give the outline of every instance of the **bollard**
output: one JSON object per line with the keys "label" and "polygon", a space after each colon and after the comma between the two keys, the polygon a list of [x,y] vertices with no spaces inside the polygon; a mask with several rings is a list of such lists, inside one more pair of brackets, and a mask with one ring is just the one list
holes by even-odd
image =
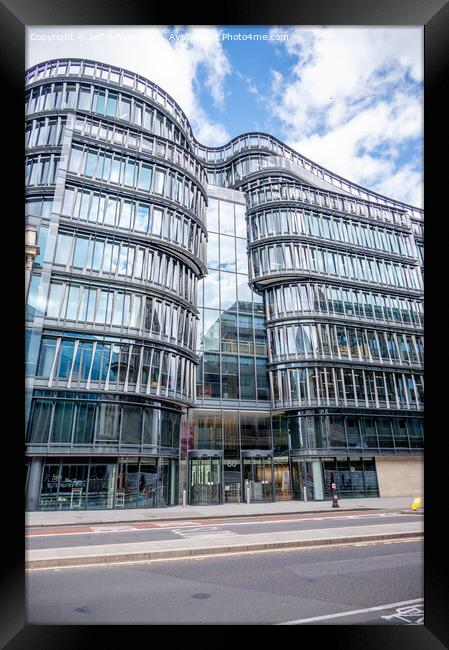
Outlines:
{"label": "bollard", "polygon": [[246,502],[249,506],[250,502],[250,486],[249,481],[246,481]]}
{"label": "bollard", "polygon": [[416,497],[413,502],[411,506],[412,510],[416,511],[416,510],[420,508],[422,504],[422,498],[418,497]]}
{"label": "bollard", "polygon": [[332,508],[339,508],[338,499],[338,497],[336,491],[336,484],[334,483],[333,482],[331,486],[332,490]]}
{"label": "bollard", "polygon": [[186,490],[183,490],[182,497],[182,507],[186,507],[187,499],[187,497]]}
{"label": "bollard", "polygon": [[307,487],[305,486],[303,487],[304,497],[304,502],[307,502],[308,501],[307,492]]}

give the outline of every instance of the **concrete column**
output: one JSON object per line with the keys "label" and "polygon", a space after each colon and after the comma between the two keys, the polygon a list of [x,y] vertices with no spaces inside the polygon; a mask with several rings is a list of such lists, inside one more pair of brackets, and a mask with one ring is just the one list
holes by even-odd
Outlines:
{"label": "concrete column", "polygon": [[39,497],[40,493],[42,473],[43,458],[39,457],[30,457],[30,463],[25,509],[27,511],[34,511],[38,510]]}

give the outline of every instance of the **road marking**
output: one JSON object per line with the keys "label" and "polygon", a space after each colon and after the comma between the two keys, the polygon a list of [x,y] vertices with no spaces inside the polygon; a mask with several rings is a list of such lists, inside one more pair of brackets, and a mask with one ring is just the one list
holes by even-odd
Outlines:
{"label": "road marking", "polygon": [[278,625],[293,625],[339,618],[376,611],[381,611],[386,609],[397,608],[408,605],[414,605],[419,603],[423,603],[424,599],[423,597],[416,599],[394,603],[368,608],[343,612],[308,618],[285,622],[275,624]]}
{"label": "road marking", "polygon": [[219,529],[218,526],[202,526],[198,527],[185,529],[177,529],[175,528],[171,529],[171,532],[180,536],[184,538],[201,537],[212,536],[216,537],[220,536],[233,535],[232,531]]}
{"label": "road marking", "polygon": [[196,522],[190,521],[183,522],[185,521],[182,522],[176,522],[175,524],[172,522],[155,522],[155,526],[159,528],[165,528],[176,527],[176,528],[188,526],[195,526],[199,525],[194,523]]}
{"label": "road marking", "polygon": [[422,605],[417,604],[409,606],[398,608],[395,613],[387,616],[382,616],[382,618],[389,621],[396,618],[406,624],[411,625],[417,625],[424,624],[424,613]]}
{"label": "road marking", "polygon": [[[70,529],[47,532],[43,532],[36,530],[31,530],[26,532],[26,537],[49,537],[63,535],[86,535],[92,532],[99,533],[107,533],[148,530],[160,528],[198,527],[211,525],[205,523],[189,521],[179,521],[175,522],[158,522],[138,523],[134,526],[128,525],[104,525],[90,526],[84,530],[71,531]],[[214,526],[239,526],[259,524],[271,524],[316,521],[374,518],[402,517],[407,516],[400,513],[376,513],[372,514],[346,515],[327,515],[319,517],[304,517],[296,516],[284,519],[254,519],[250,521],[236,521],[214,522]]]}
{"label": "road marking", "polygon": [[106,533],[127,532],[139,530],[136,527],[127,525],[114,525],[112,526],[97,526],[99,527],[91,526],[91,533]]}

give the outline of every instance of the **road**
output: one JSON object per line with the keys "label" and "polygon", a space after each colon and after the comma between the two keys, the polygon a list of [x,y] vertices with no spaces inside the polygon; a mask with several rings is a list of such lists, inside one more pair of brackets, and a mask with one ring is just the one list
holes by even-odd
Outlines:
{"label": "road", "polygon": [[101,525],[95,526],[29,529],[27,533],[26,542],[27,549],[40,549],[115,544],[134,542],[159,541],[198,537],[221,538],[227,535],[245,535],[287,531],[329,529],[360,525],[387,524],[422,521],[422,515],[384,512],[361,513],[356,511],[352,512],[345,511],[341,513],[331,513],[246,517],[242,520],[237,518],[217,519],[204,519],[196,521],[152,522],[116,525]]}
{"label": "road", "polygon": [[315,548],[178,560],[161,560],[144,563],[108,566],[27,571],[27,623],[43,624],[227,624],[417,624],[423,621],[423,544],[418,540],[323,548]]}

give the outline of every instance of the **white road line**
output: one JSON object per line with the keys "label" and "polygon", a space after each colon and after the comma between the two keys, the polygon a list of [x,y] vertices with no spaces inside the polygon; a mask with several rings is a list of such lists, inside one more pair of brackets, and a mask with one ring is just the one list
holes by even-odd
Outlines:
{"label": "white road line", "polygon": [[374,607],[337,613],[326,615],[279,623],[275,625],[293,625],[318,621],[338,618],[376,611],[381,611],[387,609],[395,608],[407,605],[417,604],[423,602],[424,598],[421,597],[416,599],[383,605]]}
{"label": "white road line", "polygon": [[[290,519],[254,521],[235,521],[217,522],[214,526],[236,526],[261,524],[293,523],[298,522],[336,520],[370,518],[385,518],[395,516],[407,516],[400,513],[377,513],[375,514],[343,515],[316,517],[296,518]],[[69,535],[86,535],[96,533],[126,532],[124,527],[121,531],[116,529],[120,526],[115,527],[111,526],[94,526],[86,524],[86,527],[91,528],[91,531],[73,532],[68,531],[61,533],[25,534],[29,538],[38,538]],[[133,532],[137,532],[161,529],[163,528],[170,529],[170,527],[177,528],[181,526],[186,528],[191,527],[195,528],[199,525],[192,522],[185,523],[183,522],[170,523],[172,522],[154,522],[155,528],[134,528],[130,526],[127,530],[133,530]]]}

